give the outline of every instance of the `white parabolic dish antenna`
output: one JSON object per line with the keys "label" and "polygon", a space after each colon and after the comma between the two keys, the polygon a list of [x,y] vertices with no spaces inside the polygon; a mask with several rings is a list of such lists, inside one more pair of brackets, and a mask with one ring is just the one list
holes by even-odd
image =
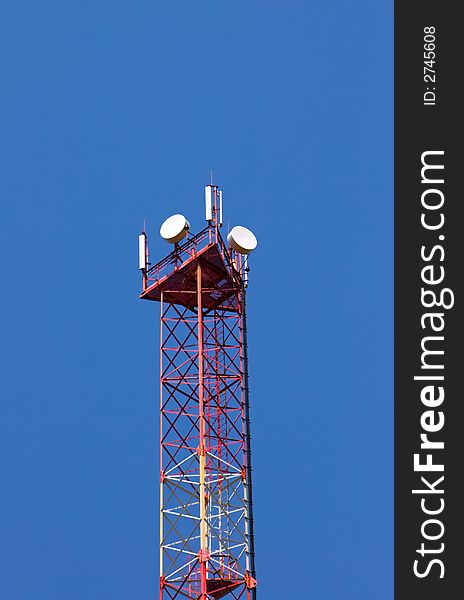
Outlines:
{"label": "white parabolic dish antenna", "polygon": [[254,250],[257,246],[257,240],[254,234],[248,229],[242,226],[234,226],[226,238],[230,247],[236,251],[242,254],[248,254]]}
{"label": "white parabolic dish antenna", "polygon": [[190,227],[190,225],[186,218],[181,214],[175,214],[165,220],[160,229],[160,234],[162,238],[171,243],[176,243],[183,239],[186,235]]}

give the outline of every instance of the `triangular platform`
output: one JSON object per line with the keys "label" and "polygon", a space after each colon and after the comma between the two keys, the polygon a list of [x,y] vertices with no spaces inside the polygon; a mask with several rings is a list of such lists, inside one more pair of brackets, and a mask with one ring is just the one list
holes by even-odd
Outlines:
{"label": "triangular platform", "polygon": [[147,300],[160,301],[162,291],[164,301],[174,304],[179,304],[193,309],[197,308],[197,271],[198,261],[201,265],[202,281],[202,307],[208,309],[217,309],[237,311],[239,307],[239,292],[241,288],[238,275],[231,275],[230,270],[224,262],[217,244],[213,242],[209,244],[197,253],[173,268],[172,272],[166,275],[150,286],[142,293],[140,297]]}

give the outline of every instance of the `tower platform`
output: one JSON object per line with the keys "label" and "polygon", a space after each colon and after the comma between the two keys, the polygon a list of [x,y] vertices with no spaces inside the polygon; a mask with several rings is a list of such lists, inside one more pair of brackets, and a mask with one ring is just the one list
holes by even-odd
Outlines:
{"label": "tower platform", "polygon": [[201,280],[202,308],[207,309],[217,309],[235,311],[239,310],[239,298],[238,294],[243,284],[240,274],[234,267],[232,260],[222,238],[210,240],[204,235],[210,230],[204,231],[175,248],[170,255],[148,270],[146,288],[140,296],[141,299],[160,301],[162,296],[164,301],[194,309],[197,305],[197,270],[199,262],[201,266]]}

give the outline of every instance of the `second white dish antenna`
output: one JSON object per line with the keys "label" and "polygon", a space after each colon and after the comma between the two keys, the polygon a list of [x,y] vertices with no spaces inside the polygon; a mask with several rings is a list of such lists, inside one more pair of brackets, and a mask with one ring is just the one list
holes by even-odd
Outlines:
{"label": "second white dish antenna", "polygon": [[161,237],[170,243],[177,243],[183,239],[186,235],[190,227],[188,220],[181,214],[175,214],[165,220],[160,229],[160,233]]}
{"label": "second white dish antenna", "polygon": [[230,247],[241,254],[248,254],[254,250],[257,246],[257,240],[255,236],[252,231],[242,226],[234,226],[228,235],[227,240]]}

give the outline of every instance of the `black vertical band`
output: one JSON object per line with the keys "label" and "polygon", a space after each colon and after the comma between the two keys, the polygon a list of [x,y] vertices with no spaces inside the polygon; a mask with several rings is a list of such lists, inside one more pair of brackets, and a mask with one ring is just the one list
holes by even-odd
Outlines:
{"label": "black vertical band", "polygon": [[460,489],[464,474],[464,406],[463,286],[464,268],[464,169],[462,101],[458,90],[463,89],[463,26],[457,15],[459,3],[418,0],[403,2],[396,0],[395,5],[395,600],[454,598],[462,594],[464,493]]}

